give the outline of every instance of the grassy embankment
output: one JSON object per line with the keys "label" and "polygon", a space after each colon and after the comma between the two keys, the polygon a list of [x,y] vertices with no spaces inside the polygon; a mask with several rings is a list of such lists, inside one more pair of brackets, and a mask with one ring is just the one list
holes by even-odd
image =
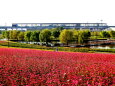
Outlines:
{"label": "grassy embankment", "polygon": [[[59,52],[60,51],[64,51],[75,52],[93,52],[91,53],[98,52],[104,52],[111,53],[115,53],[115,49],[98,49],[84,48],[78,48],[64,47],[58,47]],[[22,48],[36,49],[47,50],[51,50],[55,51],[56,49],[56,47],[48,47],[39,45],[29,44],[20,43],[16,42],[11,42],[10,40],[9,45],[9,47]],[[0,41],[0,47],[8,47],[8,42],[6,41]]]}

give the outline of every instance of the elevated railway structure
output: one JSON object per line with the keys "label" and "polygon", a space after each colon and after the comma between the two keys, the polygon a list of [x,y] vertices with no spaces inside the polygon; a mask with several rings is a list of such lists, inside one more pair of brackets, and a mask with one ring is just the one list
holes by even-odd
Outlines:
{"label": "elevated railway structure", "polygon": [[115,29],[115,26],[108,26],[107,23],[12,23],[12,26],[0,26],[0,30],[35,30],[44,29],[48,28],[46,29],[56,28],[63,27],[65,29],[88,29],[92,31],[99,31],[107,29],[111,27],[114,27]]}

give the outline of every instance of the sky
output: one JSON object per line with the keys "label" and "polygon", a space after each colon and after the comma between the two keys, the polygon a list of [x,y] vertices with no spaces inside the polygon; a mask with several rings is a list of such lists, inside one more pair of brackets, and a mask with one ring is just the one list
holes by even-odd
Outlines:
{"label": "sky", "polygon": [[5,25],[9,26],[13,23],[98,23],[103,22],[101,23],[106,23],[109,25],[115,25],[115,4],[115,0],[0,0],[0,26],[4,26]]}

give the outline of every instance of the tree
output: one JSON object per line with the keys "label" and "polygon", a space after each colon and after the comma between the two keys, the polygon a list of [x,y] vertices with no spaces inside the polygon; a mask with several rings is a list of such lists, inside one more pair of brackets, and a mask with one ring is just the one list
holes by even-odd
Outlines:
{"label": "tree", "polygon": [[84,30],[84,35],[85,39],[88,39],[91,35],[90,30]]}
{"label": "tree", "polygon": [[83,31],[79,31],[78,36],[78,43],[80,44],[84,43],[84,38],[85,40],[84,33]]}
{"label": "tree", "polygon": [[73,32],[70,30],[65,29],[63,30],[62,31],[59,37],[61,43],[64,43],[68,45],[70,39],[71,41],[73,37]]}
{"label": "tree", "polygon": [[86,43],[89,38],[91,35],[90,31],[88,30],[82,30],[78,31],[78,39],[77,37],[78,41],[79,44]]}
{"label": "tree", "polygon": [[9,33],[9,38],[12,39],[13,39],[13,30],[10,30]]}
{"label": "tree", "polygon": [[99,36],[100,34],[100,32],[98,31],[95,31],[91,32],[91,35],[94,36]]}
{"label": "tree", "polygon": [[0,34],[2,34],[2,31],[0,29]]}
{"label": "tree", "polygon": [[20,32],[21,31],[16,30],[13,30],[9,31],[10,40],[11,39],[12,39],[15,40],[13,39],[18,40],[18,36]]}
{"label": "tree", "polygon": [[113,30],[109,31],[110,38],[111,37],[115,37],[115,31],[111,31]]}
{"label": "tree", "polygon": [[64,30],[65,29],[61,26],[60,26],[55,29],[58,29],[60,31]]}
{"label": "tree", "polygon": [[10,35],[9,31],[4,31],[2,34],[4,37],[5,38],[8,40],[8,48],[9,46],[9,37],[10,39],[9,33]]}
{"label": "tree", "polygon": [[3,31],[2,33],[2,37],[8,39],[9,41],[10,35],[9,37],[10,32],[8,31]]}
{"label": "tree", "polygon": [[7,38],[5,36],[5,32],[7,31],[3,31],[2,33],[2,37],[5,38]]}
{"label": "tree", "polygon": [[110,37],[110,36],[109,32],[105,31],[101,31],[100,34],[101,37],[106,38]]}
{"label": "tree", "polygon": [[41,31],[39,35],[39,38],[40,42],[46,42],[46,45],[48,45],[49,40],[50,42],[51,31],[49,29],[45,29]]}
{"label": "tree", "polygon": [[29,31],[26,31],[24,35],[24,38],[25,40],[30,42],[31,33],[33,32]]}
{"label": "tree", "polygon": [[13,39],[14,39],[18,40],[18,36],[20,32],[21,31],[15,30],[13,30],[13,35],[12,33]]}
{"label": "tree", "polygon": [[58,38],[60,34],[60,32],[57,28],[53,28],[51,31],[51,35],[55,38]]}
{"label": "tree", "polygon": [[24,32],[20,32],[18,36],[18,40],[19,40],[23,41],[24,39]]}
{"label": "tree", "polygon": [[84,40],[85,43],[87,43],[89,38],[91,35],[90,30],[83,30]]}
{"label": "tree", "polygon": [[76,42],[78,41],[79,31],[75,29],[71,31],[73,31],[73,39],[77,41]]}
{"label": "tree", "polygon": [[100,37],[100,32],[98,31],[95,31],[91,32],[91,39],[98,39],[96,38]]}
{"label": "tree", "polygon": [[32,31],[31,33],[30,40],[33,41],[39,41],[39,37],[40,31]]}

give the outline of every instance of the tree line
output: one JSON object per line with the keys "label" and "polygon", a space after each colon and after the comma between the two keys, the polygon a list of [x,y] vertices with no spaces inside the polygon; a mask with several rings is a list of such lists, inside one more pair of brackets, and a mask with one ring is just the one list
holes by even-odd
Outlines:
{"label": "tree line", "polygon": [[115,37],[115,31],[104,31],[98,32],[94,31],[96,32],[92,32],[89,30],[84,30],[68,29],[63,29],[63,30],[58,28],[55,28],[51,29],[46,29],[34,31],[24,31],[26,32],[14,30],[7,31],[3,31],[2,33],[2,37],[7,39],[10,40],[15,40],[19,41],[18,40],[30,42],[30,41],[35,42],[46,42],[47,45],[49,41],[50,43],[53,40],[58,40],[62,43],[67,44],[67,45],[73,41],[79,44],[86,43],[88,40],[92,35],[93,34],[94,36],[98,35],[103,38],[106,38]]}

